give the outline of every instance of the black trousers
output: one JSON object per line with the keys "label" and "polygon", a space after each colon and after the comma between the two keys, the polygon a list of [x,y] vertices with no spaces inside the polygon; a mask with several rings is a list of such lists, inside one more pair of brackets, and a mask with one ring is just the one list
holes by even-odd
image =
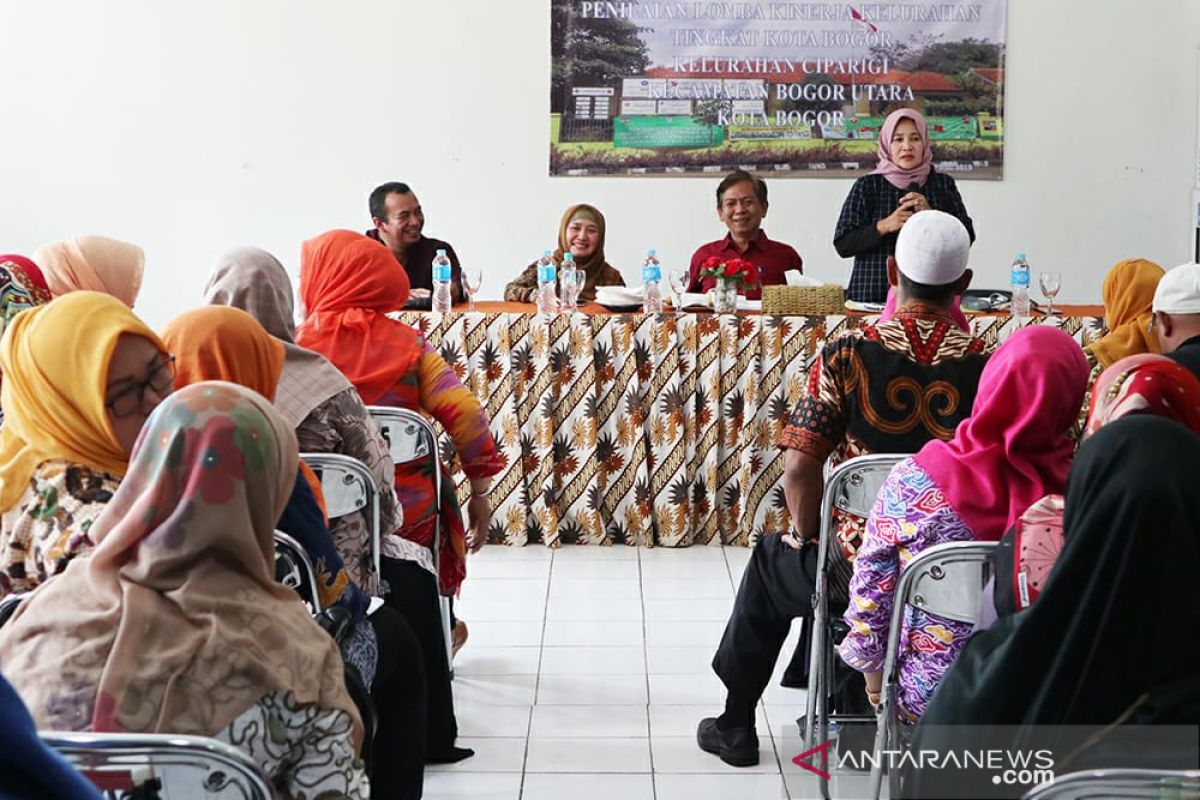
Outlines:
{"label": "black trousers", "polygon": [[417,800],[422,797],[427,733],[426,675],[423,652],[415,634],[402,613],[385,605],[368,618],[377,636],[379,648],[378,666],[370,693],[377,713],[377,727],[373,747],[371,783],[373,797]]}
{"label": "black trousers", "polygon": [[[731,698],[740,698],[747,706],[748,719],[753,720],[753,706],[757,704],[770,681],[775,663],[790,630],[792,620],[800,616],[812,620],[812,598],[815,588],[818,549],[814,543],[801,550],[792,549],[778,534],[762,537],[755,547],[744,573],[731,615],[712,663],[713,669],[726,686]],[[835,659],[835,709],[845,713],[857,713],[857,706],[865,705],[863,677]],[[842,609],[831,609],[831,619],[840,618]],[[798,649],[796,658],[802,657]]]}
{"label": "black trousers", "polygon": [[389,587],[384,601],[403,615],[420,645],[426,680],[427,711],[426,722],[426,753],[432,759],[451,751],[457,738],[457,724],[454,712],[449,667],[445,646],[440,613],[440,605],[436,578],[414,562],[383,557],[382,562],[382,575]]}

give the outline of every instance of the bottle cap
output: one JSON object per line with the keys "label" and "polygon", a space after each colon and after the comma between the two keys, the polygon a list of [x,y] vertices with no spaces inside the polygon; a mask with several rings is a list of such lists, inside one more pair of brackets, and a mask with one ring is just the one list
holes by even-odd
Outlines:
{"label": "bottle cap", "polygon": [[574,262],[574,257],[572,253],[568,251],[568,252],[564,253],[563,258],[564,263],[567,262]]}
{"label": "bottle cap", "polygon": [[1019,260],[1026,260],[1026,253],[1022,252],[1018,252],[1016,258]]}
{"label": "bottle cap", "polygon": [[652,248],[646,251],[646,255],[649,256],[655,256],[656,254],[656,250]]}
{"label": "bottle cap", "polygon": [[552,253],[553,252],[549,249],[545,249],[543,253],[543,257],[550,257]]}
{"label": "bottle cap", "polygon": [[444,249],[437,249],[436,251],[436,255],[441,256],[445,256],[447,251]]}

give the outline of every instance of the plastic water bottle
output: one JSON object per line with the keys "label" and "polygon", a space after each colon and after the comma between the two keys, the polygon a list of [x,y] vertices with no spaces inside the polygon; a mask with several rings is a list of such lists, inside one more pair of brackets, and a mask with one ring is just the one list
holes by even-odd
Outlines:
{"label": "plastic water bottle", "polygon": [[432,312],[444,314],[451,310],[451,290],[452,266],[445,249],[438,249],[432,263],[432,277],[433,283],[431,307]]}
{"label": "plastic water bottle", "polygon": [[559,271],[561,310],[567,313],[574,313],[578,306],[578,297],[580,289],[578,270],[572,253],[568,252],[564,254],[563,262]]}
{"label": "plastic water bottle", "polygon": [[1026,318],[1030,316],[1030,302],[1029,298],[1030,282],[1030,267],[1025,253],[1021,252],[1016,255],[1011,267],[1011,316],[1019,318]]}
{"label": "plastic water bottle", "polygon": [[663,300],[660,287],[661,277],[661,266],[654,249],[649,249],[642,267],[642,275],[644,286],[643,313],[648,314],[661,314],[663,310]]}
{"label": "plastic water bottle", "polygon": [[[537,270],[538,286],[535,298],[539,314],[557,314],[559,310],[559,303],[557,295],[557,270],[549,249],[545,250],[542,257],[537,261]],[[567,260],[573,260],[571,253],[565,253],[564,258],[564,267]]]}

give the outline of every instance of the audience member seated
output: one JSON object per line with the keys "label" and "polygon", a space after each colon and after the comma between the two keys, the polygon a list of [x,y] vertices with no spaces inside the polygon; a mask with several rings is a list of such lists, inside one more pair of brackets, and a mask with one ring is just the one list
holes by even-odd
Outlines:
{"label": "audience member seated", "polygon": [[883,303],[888,287],[886,276],[886,261],[896,250],[898,233],[913,215],[931,208],[946,212],[957,218],[965,227],[972,242],[975,238],[973,225],[953,179],[949,175],[936,172],[925,118],[914,109],[899,109],[890,113],[880,130],[877,149],[878,162],[875,170],[854,183],[845,201],[836,225],[833,243],[840,257],[855,258],[846,296],[853,301]]}
{"label": "audience member seated", "polygon": [[[471,549],[478,550],[486,541],[491,514],[487,493],[493,476],[503,468],[488,426],[488,420],[476,397],[459,382],[454,371],[415,330],[385,315],[403,307],[409,292],[407,276],[391,264],[386,248],[354,232],[333,230],[302,244],[300,296],[308,314],[296,333],[298,344],[323,354],[349,378],[366,404],[407,408],[430,415],[440,423],[455,445],[472,490],[467,509],[472,530]],[[442,463],[441,543],[436,574],[431,551],[436,526],[434,481],[421,460],[396,466],[395,480],[397,496],[404,511],[404,526],[383,540],[383,576],[389,587],[386,601],[404,613],[422,643],[429,689],[429,761],[455,761],[470,755],[472,751],[453,746],[458,735],[436,594],[455,597],[465,576],[467,541],[452,479]],[[405,539],[417,543],[419,562],[409,560],[413,548],[398,544]]]}
{"label": "audience member seated", "polygon": [[[51,295],[40,270],[31,260],[19,255],[0,255],[0,335],[11,321],[21,311],[50,302]],[[0,408],[0,423],[3,423],[3,412]]]}
{"label": "audience member seated", "polygon": [[121,302],[106,294],[81,290],[15,316],[0,340],[0,403],[6,415],[0,431],[0,595],[29,590],[63,570],[71,559],[91,552],[94,542],[90,529],[124,475],[130,452],[149,413],[172,391],[173,363],[160,339]]}
{"label": "audience member seated", "polygon": [[[561,267],[566,253],[571,252],[577,269],[585,274],[585,283],[577,299],[583,302],[595,301],[597,286],[624,286],[624,280],[620,272],[606,261],[604,250],[606,231],[605,217],[596,207],[585,204],[577,204],[568,208],[561,219],[558,237],[558,248],[551,254],[557,267]],[[536,260],[504,288],[504,300],[516,302],[534,302],[538,285]]]}
{"label": "audience member seated", "polygon": [[388,247],[409,277],[412,299],[427,299],[433,294],[432,263],[438,250],[445,250],[452,266],[451,293],[453,302],[465,302],[467,298],[462,282],[460,262],[453,248],[449,243],[422,235],[425,220],[422,207],[416,195],[407,184],[400,182],[389,182],[375,188],[369,196],[369,210],[374,227],[364,234]]}
{"label": "audience member seated", "polygon": [[[1111,422],[1132,414],[1149,414],[1172,419],[1200,435],[1200,379],[1180,365],[1163,356],[1141,354],[1122,359],[1103,371],[1095,382],[1084,436],[1089,437]],[[1064,498],[1059,492],[1042,498],[1027,509],[1001,539],[994,558],[995,574],[1001,579],[991,581],[985,590],[977,630],[989,627],[997,618],[1023,610],[1037,599],[1047,575],[1062,547]]]}
{"label": "audience member seated", "polygon": [[[754,549],[712,666],[728,690],[724,714],[700,722],[699,745],[737,767],[758,763],[758,745],[753,712],[772,674],[773,666],[794,617],[810,617],[817,563],[823,468],[866,453],[913,453],[933,439],[948,439],[970,410],[986,360],[982,343],[957,328],[948,312],[953,297],[969,284],[971,273],[966,267],[970,244],[966,229],[951,215],[931,211],[913,220],[902,232],[895,257],[888,260],[889,279],[898,289],[899,309],[891,321],[850,331],[828,343],[810,371],[807,395],[801,399],[779,441],[785,451],[784,488],[793,528],[788,534],[765,535]],[[836,615],[845,608],[852,560],[860,544],[864,520],[848,515],[838,515],[829,549],[831,611]],[[859,678],[841,691],[838,706],[842,712],[866,711]],[[797,650],[797,662],[808,653],[803,644]],[[916,408],[929,409],[929,415],[914,413]],[[803,685],[791,678],[785,685]]]}
{"label": "audience member seated", "polygon": [[790,270],[802,271],[803,265],[802,259],[790,245],[769,239],[761,226],[768,210],[767,187],[764,180],[745,171],[737,170],[727,175],[718,186],[716,192],[717,216],[729,231],[724,238],[703,245],[696,250],[691,259],[689,292],[706,292],[715,286],[714,279],[700,276],[703,263],[714,257],[721,262],[736,258],[752,262],[759,270],[760,286],[746,288],[744,293],[747,298],[760,299],[762,285],[786,284],[784,273]]}
{"label": "audience member seated", "polygon": [[[951,541],[997,541],[1035,500],[1064,489],[1074,446],[1069,436],[1086,388],[1088,367],[1079,345],[1069,335],[1053,327],[1031,326],[1017,330],[1004,341],[983,370],[970,417],[961,423],[950,441],[930,441],[914,456],[895,466],[883,485],[856,556],[845,620],[850,630],[838,649],[843,661],[866,675],[866,694],[873,707],[879,703],[895,590],[900,572],[925,549]],[[906,612],[900,639],[898,709],[901,719],[911,723],[919,719],[938,683],[974,628],[971,624],[947,619],[913,607]]]}
{"label": "audience member seated", "polygon": [[[425,748],[425,697],[424,672],[420,647],[401,613],[385,606],[367,617],[369,598],[348,576],[306,476],[313,474],[306,468],[298,471],[292,495],[276,527],[297,539],[313,563],[321,606],[343,605],[350,613],[354,626],[342,645],[343,660],[355,667],[375,701],[379,716],[371,774],[372,785],[377,795],[389,797],[419,797],[423,779]],[[284,343],[270,336],[254,318],[238,308],[210,306],[183,313],[165,327],[162,338],[177,360],[176,387],[212,380],[228,381],[255,391],[272,401],[285,358]],[[380,664],[390,667],[388,673],[378,670]]]}
{"label": "audience member seated", "polygon": [[145,258],[143,250],[136,245],[98,235],[83,235],[39,247],[32,256],[34,262],[41,267],[51,292],[55,297],[76,291],[93,291],[105,293],[117,298],[131,309],[134,305],[142,284]]}
{"label": "audience member seated", "polygon": [[72,561],[61,575],[32,593],[0,632],[0,662],[41,729],[110,732],[153,732],[212,736],[241,748],[290,796],[370,796],[357,752],[363,733],[360,716],[345,687],[339,650],[289,589],[274,581],[273,529],[292,492],[297,466],[297,443],[289,426],[262,396],[228,383],[194,384],[175,393],[153,414],[135,448],[127,476],[91,529],[97,547],[89,558]]}
{"label": "audience member seated", "polygon": [[[324,356],[295,345],[293,285],[282,265],[270,254],[258,248],[241,248],[225,252],[210,275],[205,291],[206,303],[238,307],[257,319],[266,331],[284,343],[285,358],[274,399],[274,406],[295,429],[302,453],[333,453],[351,456],[366,465],[374,475],[379,496],[380,529],[384,537],[400,527],[402,511],[397,504],[394,487],[394,469],[387,445],[354,387]],[[352,581],[365,587],[370,579],[372,548],[367,512],[343,516],[333,522],[332,534]],[[411,544],[401,540],[399,546],[406,549]]]}
{"label": "audience member seated", "polygon": [[1152,306],[1154,331],[1161,351],[1200,377],[1200,264],[1193,263],[1174,267],[1163,276],[1156,289]]}
{"label": "audience member seated", "polygon": [[0,751],[0,796],[6,800],[103,800],[101,793],[65,760],[39,738],[32,718],[19,697],[5,678],[0,674],[0,727],[5,733],[5,746]]}
{"label": "audience member seated", "polygon": [[[966,752],[1052,749],[1058,774],[1087,768],[1152,766],[1195,769],[1195,731],[1200,722],[1200,639],[1190,633],[1200,626],[1200,498],[1194,479],[1200,464],[1200,439],[1175,421],[1136,414],[1106,426],[1083,443],[1072,466],[1066,492],[1064,547],[1036,603],[973,637],[945,675],[916,732],[913,751]],[[904,784],[904,797],[998,797],[989,771],[978,785],[951,771],[929,769],[916,772]],[[1153,741],[1151,725],[1187,725],[1190,754],[1184,763],[1161,762],[1171,749],[1151,746],[1105,745],[1126,726],[1136,726],[1141,742]]]}

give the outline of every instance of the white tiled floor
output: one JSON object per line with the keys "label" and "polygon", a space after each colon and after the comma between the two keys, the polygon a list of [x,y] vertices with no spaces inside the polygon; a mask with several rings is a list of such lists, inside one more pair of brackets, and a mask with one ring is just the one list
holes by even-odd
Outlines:
{"label": "white tiled floor", "polygon": [[[736,769],[699,750],[694,740],[698,720],[721,712],[724,688],[709,666],[749,553],[745,549],[697,546],[687,549],[566,547],[553,551],[535,544],[524,548],[489,547],[473,557],[457,611],[470,625],[470,640],[456,661],[455,698],[463,745],[475,748],[477,755],[459,764],[428,768],[425,797],[435,800],[521,800],[613,798],[624,800],[703,800],[707,798],[770,799],[812,796],[816,785],[794,773],[794,718],[803,712],[805,693],[772,685],[757,716],[762,762],[753,769]],[[783,670],[795,638],[786,644],[776,674]]]}

